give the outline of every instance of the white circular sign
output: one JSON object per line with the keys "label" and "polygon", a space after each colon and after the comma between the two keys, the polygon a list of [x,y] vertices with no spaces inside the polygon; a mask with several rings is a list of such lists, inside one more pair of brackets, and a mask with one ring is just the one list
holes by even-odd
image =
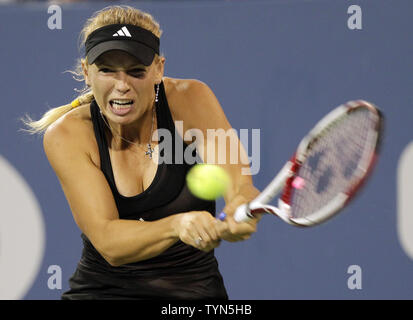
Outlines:
{"label": "white circular sign", "polygon": [[45,248],[45,230],[43,216],[37,200],[30,187],[16,169],[4,158],[0,154],[0,192],[1,196],[0,209],[0,299],[6,299],[11,300],[24,298],[25,295],[31,287],[38,273],[43,259]]}
{"label": "white circular sign", "polygon": [[397,225],[398,234],[400,243],[405,253],[413,260],[413,201],[412,193],[413,187],[413,141],[407,145],[400,157],[398,166],[397,189],[397,204],[398,208]]}

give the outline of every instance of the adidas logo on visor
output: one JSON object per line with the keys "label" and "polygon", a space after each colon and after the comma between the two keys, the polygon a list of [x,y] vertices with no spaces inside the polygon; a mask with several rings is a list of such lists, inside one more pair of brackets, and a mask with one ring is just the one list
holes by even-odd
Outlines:
{"label": "adidas logo on visor", "polygon": [[119,30],[114,34],[113,33],[113,37],[121,36],[132,37],[127,28],[125,26]]}

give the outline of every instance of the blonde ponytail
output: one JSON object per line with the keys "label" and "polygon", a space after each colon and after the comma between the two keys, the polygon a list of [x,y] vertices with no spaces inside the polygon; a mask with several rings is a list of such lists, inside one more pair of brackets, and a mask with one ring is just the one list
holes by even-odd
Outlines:
{"label": "blonde ponytail", "polygon": [[81,105],[90,103],[94,98],[92,92],[88,92],[80,96],[68,104],[48,110],[39,120],[35,121],[27,114],[25,118],[21,119],[24,124],[28,129],[22,129],[31,134],[37,134],[44,133],[49,126],[65,114],[77,107]]}

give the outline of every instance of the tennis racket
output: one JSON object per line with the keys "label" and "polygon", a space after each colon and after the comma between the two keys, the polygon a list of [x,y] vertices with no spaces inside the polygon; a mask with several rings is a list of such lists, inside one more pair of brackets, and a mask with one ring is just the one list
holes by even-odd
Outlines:
{"label": "tennis racket", "polygon": [[[237,222],[247,221],[259,214],[272,214],[278,216],[284,221],[295,226],[313,226],[325,221],[335,215],[349,203],[361,188],[366,179],[372,171],[378,155],[379,146],[382,134],[383,122],[382,113],[371,103],[361,100],[348,102],[334,109],[318,122],[314,128],[302,139],[295,153],[265,189],[252,201],[237,208],[234,218]],[[281,196],[278,201],[278,208],[268,204],[282,191]],[[225,213],[218,218],[224,221]]]}

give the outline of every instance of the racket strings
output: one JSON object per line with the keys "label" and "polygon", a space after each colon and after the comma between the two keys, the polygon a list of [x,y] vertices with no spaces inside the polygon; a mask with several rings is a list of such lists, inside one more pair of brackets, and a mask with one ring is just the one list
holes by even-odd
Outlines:
{"label": "racket strings", "polygon": [[368,166],[375,144],[374,127],[375,123],[374,118],[370,111],[364,108],[358,108],[350,113],[340,117],[325,128],[313,142],[306,158],[296,175],[305,181],[302,187],[294,189],[291,200],[291,214],[293,218],[305,218],[309,217],[331,203],[338,194],[344,193],[348,190],[363,177]]}

